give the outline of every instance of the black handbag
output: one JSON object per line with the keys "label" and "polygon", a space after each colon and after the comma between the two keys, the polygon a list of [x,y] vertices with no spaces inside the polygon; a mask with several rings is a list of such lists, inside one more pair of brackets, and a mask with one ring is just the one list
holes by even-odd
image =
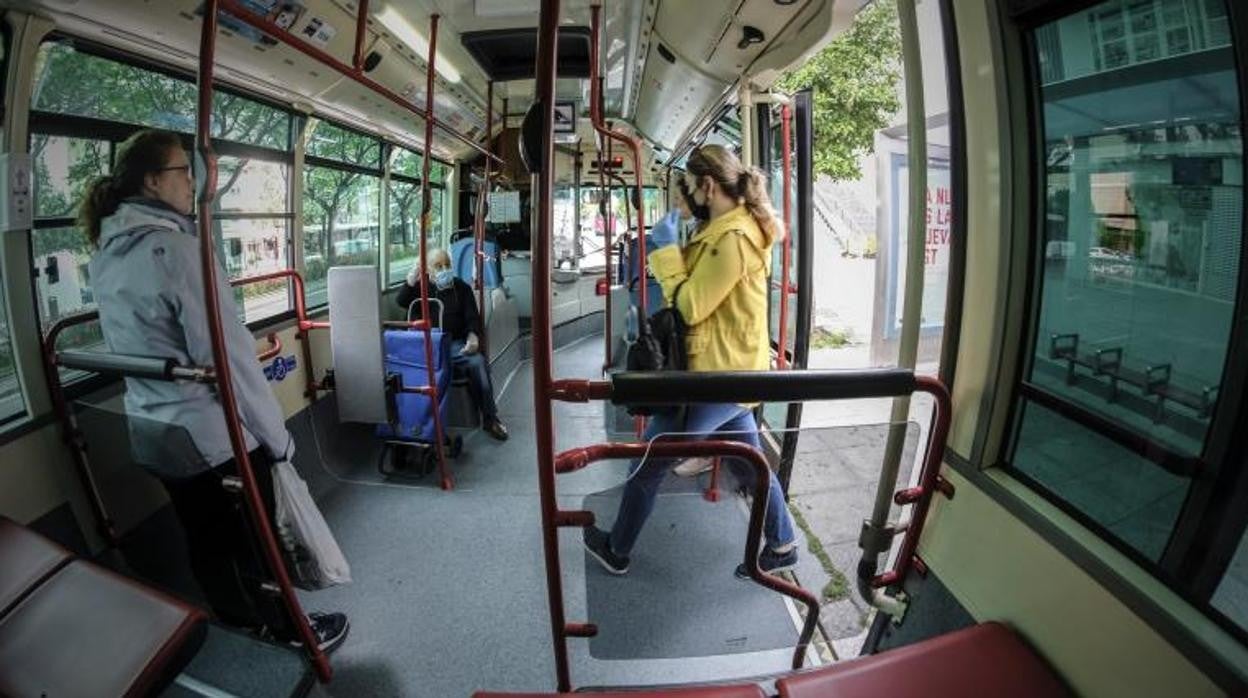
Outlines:
{"label": "black handbag", "polygon": [[[687,326],[676,306],[676,299],[683,284],[683,280],[673,294],[672,303],[640,321],[637,340],[629,347],[626,358],[626,368],[630,371],[683,371],[688,369],[688,360],[686,344]],[[626,410],[633,416],[649,416],[665,407],[650,405],[633,405]]]}

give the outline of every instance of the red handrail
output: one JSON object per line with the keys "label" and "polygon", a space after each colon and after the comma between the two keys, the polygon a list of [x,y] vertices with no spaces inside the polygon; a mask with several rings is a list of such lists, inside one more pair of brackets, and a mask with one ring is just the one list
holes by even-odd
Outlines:
{"label": "red handrail", "polygon": [[[334,70],[344,76],[384,97],[399,106],[420,116],[432,119],[433,124],[454,139],[490,159],[503,163],[501,159],[477,143],[462,135],[433,115],[417,108],[407,99],[368,77],[363,70],[362,62],[357,66],[347,65],[327,52],[318,48],[265,17],[250,10],[237,0],[218,0],[220,10],[227,12],[239,21],[263,32]],[[362,12],[357,19],[357,31],[356,46],[362,41],[360,31],[365,25]],[[426,63],[432,66],[434,40],[430,39],[430,54]],[[368,9],[366,2],[361,9]]]}
{"label": "red handrail", "polygon": [[591,120],[596,131],[605,138],[616,140],[628,146],[632,155],[636,182],[637,206],[637,242],[638,268],[640,289],[639,294],[639,320],[644,319],[648,310],[648,293],[646,280],[647,266],[645,239],[643,182],[640,140],[633,136],[611,130],[605,126],[600,102],[599,63],[599,30],[601,5],[591,5],[591,53],[590,57],[591,83]]}
{"label": "red handrail", "polygon": [[275,579],[290,619],[321,681],[328,682],[332,677],[332,670],[295,593],[279,549],[249,458],[245,435],[240,421],[221,317],[220,298],[217,288],[212,221],[212,206],[217,184],[217,163],[211,140],[211,127],[213,99],[213,75],[219,0],[205,0],[199,57],[197,120],[197,146],[204,164],[204,176],[199,197],[198,227],[205,308],[208,321],[218,395],[243,489],[243,496],[271,574]]}
{"label": "red handrail", "polygon": [[[604,357],[603,372],[609,370],[613,364],[612,356],[613,348],[611,287],[612,283],[613,211],[611,210],[610,199],[605,183],[603,152],[601,147],[597,149],[599,193],[598,211],[602,219],[604,237],[605,271],[607,286],[606,302],[604,308]],[[590,97],[596,100],[601,98],[602,78],[597,81],[597,97]],[[608,151],[608,161],[610,156],[610,141],[606,140],[605,144]]]}
{"label": "red handrail", "polygon": [[952,416],[951,396],[948,389],[936,376],[915,376],[917,391],[925,392],[933,396],[935,405],[932,429],[922,463],[919,484],[915,487],[899,491],[893,497],[898,506],[913,505],[909,524],[905,528],[904,536],[894,569],[876,576],[872,581],[872,586],[879,588],[899,583],[904,580],[911,567],[915,564],[917,548],[932,498],[938,491],[951,498],[953,494],[952,486],[939,476]]}
{"label": "red handrail", "polygon": [[62,425],[62,440],[69,447],[75,468],[89,499],[98,530],[110,546],[115,546],[120,542],[115,523],[109,515],[87,457],[85,439],[62,388],[56,357],[56,341],[60,334],[69,327],[98,320],[99,315],[97,309],[61,318],[50,327],[43,338],[41,356],[44,368],[45,380],[54,411]]}
{"label": "red handrail", "polygon": [[791,212],[791,178],[790,174],[791,160],[791,115],[789,105],[785,104],[781,106],[782,182],[784,237],[781,241],[782,247],[782,262],[781,267],[779,328],[777,364],[779,368],[784,369],[789,367],[786,351],[789,304],[791,252],[790,222]]}
{"label": "red handrail", "polygon": [[257,359],[262,362],[270,360],[280,355],[283,347],[280,337],[275,333],[269,333],[266,338],[270,348],[258,354]]}
{"label": "red handrail", "polygon": [[[802,666],[806,651],[818,621],[819,607],[817,598],[806,590],[779,577],[762,572],[758,560],[770,485],[770,468],[763,453],[750,445],[735,441],[713,440],[685,441],[656,441],[651,442],[598,444],[564,451],[555,457],[555,472],[562,474],[582,469],[591,463],[607,459],[644,458],[734,457],[748,463],[754,472],[754,491],[747,530],[744,563],[751,579],[760,585],[806,604],[807,612],[793,656],[792,666],[795,670]],[[595,522],[591,511],[558,511],[556,517],[562,526],[587,527]],[[566,653],[566,637],[573,635],[565,629],[557,640],[565,644],[562,651]],[[588,623],[577,627],[594,627]]]}
{"label": "red handrail", "polygon": [[231,282],[232,287],[282,278],[288,279],[294,286],[293,292],[297,325],[299,331],[297,336],[301,341],[301,351],[303,360],[305,379],[305,388],[304,395],[310,400],[315,400],[318,392],[324,389],[323,385],[316,381],[310,343],[310,331],[314,329],[329,329],[330,323],[321,321],[315,322],[309,320],[306,307],[305,285],[302,276],[296,271],[289,268],[254,276],[236,279]]}

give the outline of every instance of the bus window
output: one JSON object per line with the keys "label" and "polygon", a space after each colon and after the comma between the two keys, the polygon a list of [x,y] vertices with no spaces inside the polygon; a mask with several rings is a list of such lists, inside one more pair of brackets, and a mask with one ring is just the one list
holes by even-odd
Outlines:
{"label": "bus window", "polygon": [[[7,314],[7,306],[4,296],[3,278],[0,276],[0,424],[4,423],[23,416],[25,412],[24,401],[20,385],[15,372],[15,365],[10,335],[10,329]],[[0,35],[0,77],[7,73],[8,39],[7,27]]]}
{"label": "bus window", "polygon": [[[390,180],[387,192],[389,261],[386,281],[388,285],[402,282],[419,258],[420,216],[422,205],[420,179],[423,174],[421,156],[406,149],[395,147],[390,162]],[[429,225],[430,249],[442,246],[446,191],[444,183],[446,166],[438,162],[430,162],[430,181],[431,211]]]}
{"label": "bus window", "polygon": [[[83,51],[66,41],[50,41],[41,46],[31,125],[30,150],[34,166],[35,219],[31,249],[35,260],[38,309],[44,330],[59,318],[95,307],[86,268],[92,250],[75,223],[78,203],[87,183],[109,171],[117,144],[134,128],[153,127],[189,132],[194,122],[194,85],[184,80],[125,61]],[[289,267],[291,113],[231,92],[218,91],[214,98],[214,135],[221,140],[214,229],[221,243],[223,265],[232,279]],[[244,320],[252,322],[275,316],[291,308],[285,282],[279,281],[238,289]],[[97,329],[87,325],[71,329],[62,340],[63,346],[85,346],[101,341]],[[101,140],[98,121],[108,121],[120,125]],[[54,278],[42,270],[50,268],[52,258],[58,270],[70,270]]]}
{"label": "bus window", "polygon": [[[1035,241],[1036,274],[1034,333],[1011,464],[1014,472],[1107,537],[1151,562],[1165,554],[1192,483],[1191,475],[1158,465],[1202,457],[1223,375],[1238,279],[1242,224],[1242,150],[1239,94],[1224,1],[1194,3],[1178,0],[1127,3],[1114,0],[1037,28],[1032,41],[1043,123],[1045,176],[1037,183],[1044,224]],[[1107,424],[1149,447],[1127,449],[1127,437],[1113,439]]]}
{"label": "bus window", "polygon": [[373,138],[315,119],[309,123],[306,138],[306,162],[303,179],[304,239],[303,246],[308,305],[313,307],[327,303],[326,279],[328,267],[344,265],[378,264],[378,255],[381,184],[381,142]]}

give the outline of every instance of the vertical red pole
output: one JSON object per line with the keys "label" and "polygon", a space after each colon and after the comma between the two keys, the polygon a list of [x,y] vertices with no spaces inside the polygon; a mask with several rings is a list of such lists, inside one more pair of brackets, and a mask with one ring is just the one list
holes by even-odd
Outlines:
{"label": "vertical red pole", "polygon": [[[597,150],[599,192],[599,214],[602,219],[604,238],[605,264],[605,272],[608,288],[604,312],[604,374],[613,364],[612,355],[613,347],[611,286],[612,288],[612,257],[613,239],[610,222],[612,218],[609,195],[605,183],[605,164],[603,156],[603,149],[601,145]],[[598,71],[596,62],[591,68],[591,102],[596,106],[591,106],[591,111],[601,108],[603,78],[594,79]],[[603,136],[607,150],[609,150],[611,141]]]}
{"label": "vertical red pole", "polygon": [[430,23],[429,52],[427,57],[425,125],[422,159],[422,202],[420,256],[420,284],[426,367],[428,384],[435,430],[434,436],[435,442],[434,446],[438,462],[441,489],[447,490],[454,489],[453,479],[447,468],[444,450],[444,433],[440,412],[440,397],[433,365],[432,329],[432,318],[429,305],[427,254],[429,220],[432,207],[430,179],[431,167],[431,148],[434,120],[433,106],[434,102],[436,44],[439,14],[431,14]]}
{"label": "vertical red pole", "polygon": [[[483,319],[481,330],[481,351],[488,356],[488,348],[485,317],[487,319],[484,291],[484,264],[485,256],[484,249],[485,219],[488,208],[488,195],[490,190],[491,162],[490,158],[486,156],[483,175],[484,179],[478,203],[475,230],[475,278],[479,315]],[[492,152],[493,102],[493,79],[487,82],[486,129],[486,147],[488,152]]]}
{"label": "vertical red pole", "polygon": [[328,682],[332,677],[332,670],[313,633],[293,588],[274,536],[266,506],[262,500],[248,454],[246,440],[240,420],[224,334],[215,263],[212,207],[217,185],[217,160],[211,141],[211,123],[213,108],[213,81],[218,12],[218,0],[206,0],[202,25],[198,73],[197,146],[204,165],[204,176],[198,200],[197,228],[199,238],[204,301],[212,350],[217,390],[242,487],[243,498],[270,571],[276,582],[293,625],[321,681]]}
{"label": "vertical red pole", "polygon": [[789,105],[781,105],[782,183],[784,235],[782,242],[782,263],[781,268],[779,333],[777,366],[782,369],[788,368],[789,364],[786,353],[788,315],[789,311],[791,250],[790,223],[791,211],[791,113]]}
{"label": "vertical red pole", "polygon": [[353,57],[353,68],[357,71],[362,71],[364,59],[363,52],[363,47],[367,24],[369,5],[369,0],[357,0],[358,8],[356,30]]}
{"label": "vertical red pole", "polygon": [[550,300],[551,276],[550,264],[553,221],[554,167],[553,129],[559,0],[542,0],[539,27],[536,75],[536,100],[541,106],[541,170],[537,175],[537,193],[538,225],[532,253],[532,296],[533,310],[532,329],[535,429],[543,541],[552,637],[556,668],[558,692],[569,692],[571,688],[567,646],[568,631],[564,608],[558,542],[552,399],[552,337]]}
{"label": "vertical red pole", "polygon": [[721,462],[720,456],[715,456],[712,462],[711,475],[709,484],[703,495],[706,500],[710,502],[716,502],[719,500],[718,479]]}

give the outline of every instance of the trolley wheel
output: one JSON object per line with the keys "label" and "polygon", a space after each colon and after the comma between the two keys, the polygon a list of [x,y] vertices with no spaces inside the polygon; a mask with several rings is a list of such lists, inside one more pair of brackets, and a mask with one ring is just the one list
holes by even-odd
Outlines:
{"label": "trolley wheel", "polygon": [[427,446],[421,449],[420,448],[418,477],[423,477],[433,472],[437,469],[437,458],[436,449],[431,446]]}

